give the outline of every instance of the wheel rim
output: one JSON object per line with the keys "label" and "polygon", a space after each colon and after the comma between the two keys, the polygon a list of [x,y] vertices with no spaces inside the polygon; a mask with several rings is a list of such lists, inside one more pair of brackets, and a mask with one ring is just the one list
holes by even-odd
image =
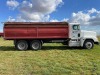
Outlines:
{"label": "wheel rim", "polygon": [[39,49],[39,45],[40,46],[38,42],[35,42],[32,44],[32,48],[35,50]]}
{"label": "wheel rim", "polygon": [[91,49],[92,47],[92,43],[91,42],[87,42],[86,45],[86,46],[87,49]]}
{"label": "wheel rim", "polygon": [[18,48],[21,50],[24,50],[26,46],[26,44],[22,42],[18,44]]}

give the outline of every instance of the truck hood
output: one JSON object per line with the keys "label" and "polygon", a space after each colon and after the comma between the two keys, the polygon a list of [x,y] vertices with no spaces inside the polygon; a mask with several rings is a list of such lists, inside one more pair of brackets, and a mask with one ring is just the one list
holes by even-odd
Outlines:
{"label": "truck hood", "polygon": [[81,33],[81,37],[85,39],[89,38],[87,39],[93,39],[95,43],[96,42],[99,42],[97,36],[96,32],[92,31],[88,31],[82,30]]}
{"label": "truck hood", "polygon": [[92,31],[88,31],[82,30],[81,33],[81,37],[85,39],[89,38],[87,39],[93,39],[95,43],[96,42],[99,42],[97,36],[96,32]]}
{"label": "truck hood", "polygon": [[96,32],[92,31],[90,31],[82,30],[81,32],[81,36],[84,37],[96,37],[97,36]]}

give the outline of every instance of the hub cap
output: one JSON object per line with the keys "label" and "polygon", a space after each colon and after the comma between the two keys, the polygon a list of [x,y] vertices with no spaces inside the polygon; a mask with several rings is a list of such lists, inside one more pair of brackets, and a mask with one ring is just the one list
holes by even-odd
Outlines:
{"label": "hub cap", "polygon": [[87,49],[91,49],[92,47],[92,43],[91,42],[87,42],[86,45]]}
{"label": "hub cap", "polygon": [[25,43],[19,43],[18,48],[21,50],[25,49],[26,45]]}
{"label": "hub cap", "polygon": [[38,49],[39,47],[39,43],[38,42],[34,42],[32,45],[33,49]]}

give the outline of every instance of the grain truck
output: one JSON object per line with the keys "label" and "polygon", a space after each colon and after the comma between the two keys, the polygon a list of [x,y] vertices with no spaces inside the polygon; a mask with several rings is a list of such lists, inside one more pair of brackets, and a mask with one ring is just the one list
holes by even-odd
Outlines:
{"label": "grain truck", "polygon": [[4,24],[3,33],[0,33],[0,37],[1,36],[6,40],[13,40],[14,42],[15,48],[17,48],[19,50],[28,50],[26,49],[31,48],[33,50],[39,50],[41,49],[43,44],[46,43],[63,43],[61,44],[66,45],[70,47],[82,47],[86,49],[92,49],[94,46],[94,44],[98,44],[98,40],[96,36],[96,32],[90,31],[83,31],[80,29],[80,25],[79,23],[75,23],[59,22],[5,22]]}

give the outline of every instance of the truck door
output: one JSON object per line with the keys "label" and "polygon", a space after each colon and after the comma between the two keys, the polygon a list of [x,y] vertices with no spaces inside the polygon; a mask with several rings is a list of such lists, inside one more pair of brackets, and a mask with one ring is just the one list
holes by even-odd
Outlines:
{"label": "truck door", "polygon": [[69,42],[69,46],[78,46],[76,47],[80,46],[80,25],[78,24],[70,24],[69,29],[69,35],[70,41]]}

